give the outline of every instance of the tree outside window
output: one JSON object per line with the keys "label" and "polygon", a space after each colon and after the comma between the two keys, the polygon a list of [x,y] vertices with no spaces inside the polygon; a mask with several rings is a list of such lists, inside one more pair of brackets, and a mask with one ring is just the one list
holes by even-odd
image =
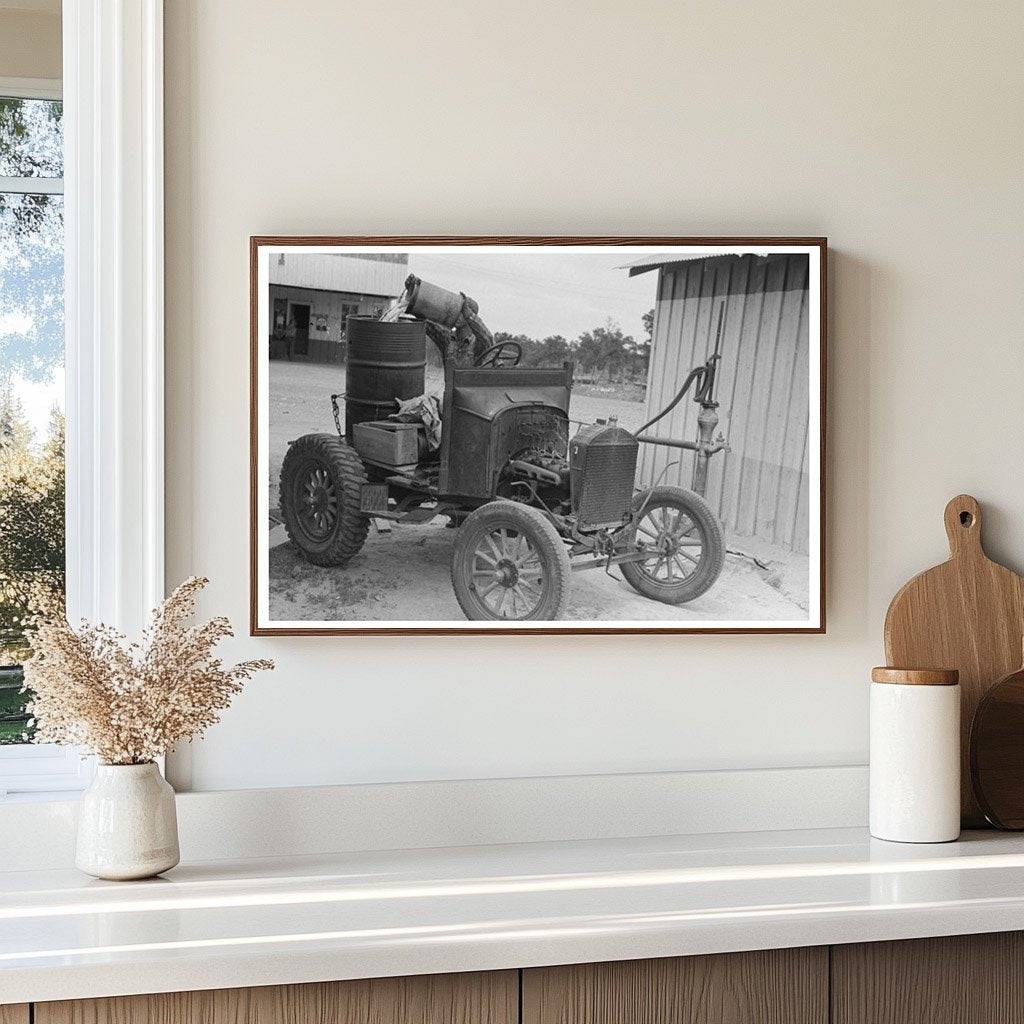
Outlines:
{"label": "tree outside window", "polygon": [[0,97],[0,744],[21,743],[31,738],[31,725],[24,710],[20,664],[30,652],[25,627],[35,615],[63,611],[65,553],[64,534],[63,307],[63,153],[62,108],[60,101]]}

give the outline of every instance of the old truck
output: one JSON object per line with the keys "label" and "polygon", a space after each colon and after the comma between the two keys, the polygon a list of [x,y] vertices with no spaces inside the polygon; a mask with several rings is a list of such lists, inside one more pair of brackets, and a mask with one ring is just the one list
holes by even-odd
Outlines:
{"label": "old truck", "polygon": [[[402,302],[381,319],[350,317],[346,395],[332,395],[336,433],[307,434],[290,443],[280,476],[281,514],[289,537],[310,563],[343,567],[361,551],[373,519],[422,524],[442,515],[456,528],[451,559],[451,580],[459,606],[469,620],[556,620],[564,617],[573,571],[618,568],[632,588],[651,600],[675,604],[696,600],[714,584],[723,569],[724,544],[721,526],[703,496],[709,459],[728,446],[714,433],[718,420],[714,391],[719,346],[704,365],[692,369],[671,404],[634,434],[611,418],[569,428],[573,365],[534,368],[519,365],[523,351],[514,343],[494,344],[473,300],[410,277]],[[401,425],[392,419],[398,400],[414,399],[424,391],[425,336],[437,343],[444,360],[444,391],[439,407],[440,442],[431,446],[429,420]],[[659,484],[638,491],[634,485],[640,443],[662,444],[695,452],[693,489]],[[657,437],[648,433],[692,388],[701,408],[697,441]]]}

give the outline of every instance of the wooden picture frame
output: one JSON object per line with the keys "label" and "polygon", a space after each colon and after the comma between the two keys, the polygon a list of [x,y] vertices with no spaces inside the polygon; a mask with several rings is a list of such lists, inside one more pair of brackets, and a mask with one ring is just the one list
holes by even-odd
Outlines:
{"label": "wooden picture frame", "polygon": [[[250,633],[255,636],[309,635],[316,636],[369,635],[470,635],[643,634],[824,633],[826,628],[826,500],[827,348],[827,240],[822,237],[771,237],[767,236],[677,237],[419,236],[269,236],[253,236],[250,240]],[[338,619],[283,618],[270,612],[270,552],[279,552],[281,557],[298,550],[296,543],[272,547],[270,539],[276,528],[271,525],[270,482],[272,469],[268,453],[271,445],[270,406],[271,345],[276,343],[270,328],[271,310],[276,311],[279,353],[284,353],[280,366],[290,353],[305,349],[303,357],[291,356],[293,366],[302,360],[321,361],[326,366],[344,360],[347,374],[347,354],[335,354],[336,349],[324,348],[331,340],[309,339],[309,324],[315,320],[317,333],[324,335],[346,329],[346,316],[359,315],[359,301],[368,298],[353,286],[343,306],[344,316],[314,308],[310,319],[309,301],[300,322],[306,326],[305,336],[296,344],[288,336],[289,325],[280,323],[288,302],[280,298],[291,290],[299,298],[316,293],[303,278],[301,291],[291,277],[274,274],[280,285],[272,284],[269,266],[272,255],[291,275],[298,264],[312,272],[313,264],[303,264],[299,257],[336,255],[391,262],[402,256],[434,265],[449,255],[449,264],[461,266],[468,279],[497,282],[502,286],[485,291],[508,291],[510,274],[487,270],[486,256],[520,256],[520,251],[552,258],[558,257],[570,261],[579,255],[621,257],[620,269],[631,279],[657,269],[658,279],[654,315],[647,345],[647,375],[642,384],[646,408],[650,409],[654,362],[670,337],[681,350],[685,332],[690,332],[692,353],[699,356],[698,347],[704,345],[703,355],[709,355],[713,343],[717,354],[722,337],[736,339],[731,358],[738,364],[737,352],[744,352],[746,376],[741,382],[739,366],[721,377],[729,382],[731,407],[726,408],[724,395],[714,393],[713,377],[711,399],[720,399],[723,425],[728,432],[733,410],[747,406],[743,434],[745,447],[726,471],[724,464],[737,449],[735,444],[722,455],[718,478],[707,477],[705,483],[718,488],[718,502],[726,502],[726,483],[740,495],[755,487],[758,499],[741,513],[763,534],[767,528],[770,542],[788,541],[791,548],[806,547],[800,554],[807,559],[806,592],[805,617],[760,620],[708,618],[641,620],[540,620],[457,621],[453,618],[440,620]],[[685,539],[703,535],[695,525],[684,529],[678,524],[690,522],[677,510],[674,520],[679,536],[665,528],[657,547],[647,547],[640,530],[633,534],[633,545],[624,556],[640,566],[645,580],[652,572],[655,584],[676,585],[671,566],[660,568],[659,553],[687,546]],[[797,471],[793,465],[798,453],[789,452],[790,463],[785,463],[779,453],[779,442],[773,439],[771,454],[765,441],[760,440],[761,457],[751,469],[748,451],[756,417],[765,432],[781,430],[791,448],[798,429],[805,432],[803,461]],[[666,460],[653,440],[658,453],[637,465],[642,484],[648,489],[663,478],[674,482],[686,471],[682,461]],[[726,532],[727,560],[749,559],[752,570],[764,562],[757,555],[760,542],[757,533],[747,538],[749,553],[729,543],[733,533]],[[669,394],[681,381],[683,355],[673,351],[672,357],[664,356],[666,371],[657,384]],[[310,388],[303,377],[298,386],[302,401],[293,398],[291,408],[306,417]],[[344,594],[344,569],[326,569],[324,579],[330,579],[335,594]],[[686,394],[662,422],[673,423],[673,417],[686,416],[691,395]],[[754,474],[756,484],[726,476],[742,460],[745,474]],[[549,583],[542,578],[536,585],[524,583],[524,594],[548,593]],[[785,318],[789,324],[788,347],[781,360],[780,326]],[[479,316],[484,319],[488,312],[486,295],[477,294]],[[716,327],[704,300],[719,301]],[[329,420],[319,410],[317,428],[330,433]],[[470,559],[474,577],[485,564],[476,560],[478,552]],[[390,504],[384,498],[386,514],[394,517],[395,500],[392,493]],[[697,443],[690,443],[686,454],[698,462]],[[517,608],[528,607],[527,598],[509,597]],[[324,293],[335,294],[322,280],[311,281]],[[556,276],[552,281],[552,288],[574,283]],[[280,451],[283,428],[275,428],[274,441]],[[702,436],[706,452],[715,447],[713,438]],[[515,529],[500,536],[516,538],[529,552],[529,544],[518,540]],[[710,543],[706,538],[697,558],[704,559]],[[798,368],[805,357],[808,369],[806,381]],[[669,381],[666,367],[676,365],[676,378]],[[293,526],[298,505],[289,497]],[[738,501],[728,514],[734,517],[741,515]],[[294,596],[274,593],[277,604]],[[343,432],[337,411],[334,416],[338,435]],[[798,265],[807,266],[802,285]],[[770,282],[781,272],[782,287]],[[777,264],[785,257],[787,267],[779,272]],[[800,588],[802,568],[798,567],[795,578]],[[479,350],[480,342],[470,331],[469,337]],[[746,266],[747,277],[741,280],[739,267]],[[269,298],[272,286],[278,296],[276,303]],[[671,512],[660,509],[666,520],[671,523]],[[530,352],[534,351],[529,337],[523,339]],[[380,480],[381,467],[375,463],[373,468]],[[696,391],[705,378],[697,374]],[[543,469],[523,470],[543,476]],[[463,291],[450,285],[449,295]],[[705,466],[714,465],[712,456],[706,457]],[[639,564],[636,560],[650,552],[650,557]],[[482,591],[473,586],[474,601]],[[380,313],[380,305],[371,311],[374,318]],[[669,614],[672,609],[659,608],[659,614]],[[615,406],[620,400],[611,397],[607,402]],[[368,490],[360,501],[371,501]],[[286,455],[294,438],[287,438]],[[806,521],[806,538],[799,532]],[[304,568],[294,562],[293,573]],[[325,399],[330,387],[320,388]],[[675,565],[689,565],[677,557]],[[615,571],[614,561],[604,568]],[[394,299],[394,284],[387,295]],[[456,521],[466,518],[459,510]],[[600,391],[600,379],[592,387]],[[389,519],[375,520],[386,526]],[[640,525],[650,528],[651,519]],[[576,550],[567,539],[566,548]],[[449,508],[442,502],[433,507]],[[400,524],[395,530],[410,529]],[[586,294],[598,294],[596,287]],[[301,332],[292,325],[293,335]],[[773,328],[772,316],[779,318]],[[544,517],[552,511],[545,506]],[[727,281],[722,292],[720,281]],[[690,603],[695,606],[704,596]],[[638,515],[647,510],[641,505]],[[725,596],[717,602],[724,606]],[[743,594],[735,600],[747,600]],[[647,493],[643,486],[637,493]]]}

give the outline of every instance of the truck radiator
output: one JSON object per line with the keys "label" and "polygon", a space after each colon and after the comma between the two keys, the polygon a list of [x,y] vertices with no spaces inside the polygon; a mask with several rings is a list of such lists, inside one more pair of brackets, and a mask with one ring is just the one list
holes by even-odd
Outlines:
{"label": "truck radiator", "polygon": [[570,479],[572,508],[577,520],[577,527],[582,530],[618,527],[630,516],[639,445],[635,437],[612,422],[583,427],[570,442]]}

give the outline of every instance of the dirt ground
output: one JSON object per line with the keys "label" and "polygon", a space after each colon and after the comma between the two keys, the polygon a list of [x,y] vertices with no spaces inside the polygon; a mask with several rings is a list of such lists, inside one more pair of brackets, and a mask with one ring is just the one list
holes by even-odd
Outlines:
{"label": "dirt ground", "polygon": [[[322,568],[307,563],[288,541],[283,527],[275,526],[270,533],[269,577],[272,620],[380,621],[385,620],[463,620],[450,580],[451,549],[455,533],[441,518],[424,525],[395,525],[389,534],[372,529],[362,552],[343,569]],[[650,601],[634,591],[613,567],[613,578],[598,568],[573,574],[567,618],[576,621],[643,620],[705,621],[734,619],[781,620],[806,618],[808,558],[757,541],[726,537],[729,553],[720,579],[701,599],[680,607]],[[334,432],[329,395],[345,391],[345,367],[271,361],[270,366],[270,508],[278,508],[277,483],[288,442],[308,432]],[[573,394],[569,416],[582,421],[616,414],[622,426],[633,430],[643,422],[643,404],[604,394]],[[428,377],[428,390],[443,386],[440,374]]]}

